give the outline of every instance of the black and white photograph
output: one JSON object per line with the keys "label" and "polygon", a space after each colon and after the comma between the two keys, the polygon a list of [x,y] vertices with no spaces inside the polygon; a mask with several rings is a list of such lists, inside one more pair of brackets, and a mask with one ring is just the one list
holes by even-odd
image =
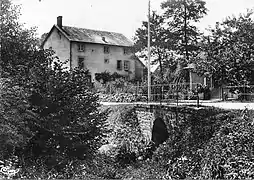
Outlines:
{"label": "black and white photograph", "polygon": [[217,180],[254,179],[254,0],[0,0],[0,17],[1,21],[0,32],[0,180],[9,179],[66,179],[109,180],[113,179],[132,180],[145,180],[212,179]]}

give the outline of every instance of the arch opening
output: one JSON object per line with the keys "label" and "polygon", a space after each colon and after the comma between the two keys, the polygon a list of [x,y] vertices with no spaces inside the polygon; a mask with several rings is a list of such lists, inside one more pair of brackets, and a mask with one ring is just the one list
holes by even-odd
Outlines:
{"label": "arch opening", "polygon": [[152,132],[152,141],[154,142],[155,146],[156,147],[157,147],[168,139],[169,135],[168,131],[167,130],[166,124],[164,123],[163,118],[159,117],[160,118],[156,118],[153,125]]}

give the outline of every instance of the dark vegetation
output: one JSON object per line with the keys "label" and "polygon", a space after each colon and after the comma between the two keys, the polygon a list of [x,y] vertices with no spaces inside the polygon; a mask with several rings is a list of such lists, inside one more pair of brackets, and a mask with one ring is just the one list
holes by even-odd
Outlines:
{"label": "dark vegetation", "polygon": [[[87,71],[76,69],[66,71],[64,64],[55,57],[53,51],[39,49],[38,42],[34,35],[35,31],[31,29],[25,29],[18,21],[18,7],[13,6],[9,0],[2,0],[1,5],[1,50],[0,107],[0,178],[43,179],[72,179],[76,178],[83,179],[122,179],[126,178],[139,179],[246,179],[254,179],[254,134],[254,112],[246,110],[242,111],[228,111],[212,108],[193,109],[186,114],[179,110],[174,112],[174,116],[165,116],[163,120],[167,127],[167,140],[161,144],[155,144],[147,142],[142,133],[135,109],[131,106],[100,107],[98,97],[92,90]],[[109,144],[113,146],[104,153],[97,153],[100,146]],[[159,132],[154,130],[154,134]]]}
{"label": "dark vegetation", "polygon": [[[171,119],[166,119],[170,122],[167,127],[169,131],[169,137],[164,143],[160,144],[156,150],[147,156],[150,150],[149,145],[145,144],[143,139],[138,139],[141,135],[136,133],[136,128],[120,128],[124,138],[120,138],[130,146],[130,141],[134,143],[133,148],[123,148],[122,144],[116,148],[117,152],[117,156],[109,156],[111,161],[107,164],[104,158],[103,163],[106,163],[101,171],[105,171],[114,172],[110,178],[156,179],[189,179],[240,179],[253,178],[253,139],[252,135],[253,131],[253,122],[254,112],[246,110],[232,112],[214,108],[202,108],[204,109],[190,111],[186,115],[178,111],[178,121]],[[135,116],[132,112],[133,107],[128,106],[124,106],[113,107],[114,115],[119,117],[117,118],[112,117],[112,120],[118,119],[119,123],[123,123],[120,117],[125,117],[130,127],[136,127]],[[143,144],[143,151],[135,151],[135,141],[137,146]],[[121,115],[124,112],[128,112],[129,116]],[[115,121],[111,122],[115,125]],[[132,121],[129,121],[131,116]],[[129,109],[126,111],[123,109]],[[143,158],[139,158],[141,155]]]}

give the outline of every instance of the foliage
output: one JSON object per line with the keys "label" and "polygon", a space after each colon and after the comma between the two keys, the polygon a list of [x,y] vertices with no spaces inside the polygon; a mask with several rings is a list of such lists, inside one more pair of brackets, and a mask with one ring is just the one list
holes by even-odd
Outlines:
{"label": "foliage", "polygon": [[13,153],[18,155],[23,167],[28,166],[32,164],[37,165],[36,160],[41,159],[42,164],[49,170],[54,170],[61,173],[70,162],[75,159],[80,159],[91,158],[103,142],[102,139],[106,132],[106,127],[107,111],[103,112],[99,110],[98,96],[91,89],[91,85],[88,76],[88,72],[76,69],[69,71],[63,68],[64,64],[54,54],[51,50],[44,50],[38,49],[37,40],[34,35],[34,31],[25,29],[18,21],[19,13],[9,0],[4,0],[1,4],[2,9],[1,16],[4,24],[1,30],[1,69],[2,73],[1,86],[0,98],[1,104],[0,108],[1,134],[1,156]]}
{"label": "foliage", "polygon": [[36,117],[34,113],[28,110],[29,104],[27,100],[27,96],[24,88],[15,85],[15,84],[12,80],[8,79],[1,78],[0,81],[0,158],[7,158],[14,154],[16,148],[22,148],[27,144],[29,140],[34,134],[31,130],[27,125],[29,121],[33,121]]}
{"label": "foliage", "polygon": [[[165,27],[165,19],[162,15],[158,15],[154,10],[150,18],[150,30],[151,44],[151,48],[152,64],[158,64],[159,62],[160,72],[160,77],[162,77],[163,69],[166,67],[163,67],[164,63],[167,62],[167,64],[170,68],[170,65],[175,63],[173,58],[167,59],[172,56],[171,49],[171,47],[174,43],[172,35]],[[134,40],[135,42],[134,47],[136,52],[139,52],[139,56],[140,58],[144,58],[147,60],[147,53],[148,31],[148,22],[144,21],[143,23],[142,21],[142,27],[137,29],[135,35]]]}
{"label": "foliage", "polygon": [[133,165],[127,167],[121,171],[119,172],[119,176],[123,178],[121,179],[144,179],[142,180],[149,179],[168,179],[167,173],[165,168],[161,166],[157,163],[151,160],[145,160],[147,161],[142,161],[138,162]]}
{"label": "foliage", "polygon": [[95,79],[100,82],[102,82],[102,84],[106,84],[107,82],[114,81],[117,79],[123,78],[125,77],[115,72],[112,74],[110,72],[104,71],[106,72],[96,73],[95,75]]}
{"label": "foliage", "polygon": [[196,110],[191,111],[184,115],[180,112],[178,112],[178,120],[170,122],[169,133],[170,133],[169,138],[166,142],[159,146],[159,148],[154,152],[153,159],[162,166],[167,169],[168,173],[170,177],[178,179],[188,178],[194,178],[199,176],[201,171],[202,149],[207,142],[213,137],[213,135],[227,119],[232,116],[224,111],[211,108]]}
{"label": "foliage", "polygon": [[146,147],[147,147],[144,135],[142,134],[138,119],[137,120],[137,115],[133,106],[128,105],[124,105],[122,106],[117,106],[113,108],[108,120],[110,125],[110,129],[112,129],[109,142],[116,145],[116,148],[111,152],[111,156],[114,157],[116,162],[123,166],[128,165],[126,164],[131,164],[136,161],[138,156],[142,156],[145,152]]}
{"label": "foliage", "polygon": [[229,17],[221,23],[216,24],[215,28],[211,29],[211,36],[204,38],[203,43],[203,49],[202,49],[205,53],[204,57],[197,58],[197,64],[202,74],[208,72],[213,75],[214,80],[216,85],[228,84],[229,85],[240,85],[247,84],[251,82],[253,83],[253,72],[252,70],[254,62],[254,37],[253,33],[254,29],[254,22],[251,18],[253,11],[247,11],[247,14],[242,14],[237,17]]}
{"label": "foliage", "polygon": [[[176,70],[178,63],[184,66],[188,63],[192,62],[194,57],[197,55],[199,48],[198,42],[199,43],[201,34],[198,30],[195,23],[199,21],[206,13],[207,9],[206,9],[204,1],[196,0],[170,0],[163,2],[161,6],[164,11],[164,15],[160,15],[155,12],[153,12],[150,18],[150,23],[151,51],[152,63],[156,64],[159,63],[159,67],[157,73],[157,78],[156,79],[157,83],[172,82],[173,76],[172,72]],[[141,28],[137,29],[134,39],[135,43],[135,51],[138,52],[139,57],[147,59],[148,26],[148,22],[143,22]],[[185,56],[183,59],[183,54]]]}
{"label": "foliage", "polygon": [[175,73],[177,69],[177,65],[179,61],[181,61],[176,55],[172,54],[171,56],[166,59],[168,60],[163,62],[162,67],[158,66],[158,68],[153,72],[152,77],[152,82],[155,84],[163,84],[172,83],[176,77],[176,75]]}
{"label": "foliage", "polygon": [[83,169],[82,169],[84,177],[89,177],[89,179],[93,179],[92,176],[95,179],[116,179],[117,177],[118,172],[122,169],[121,168],[120,169],[116,163],[115,165],[114,159],[105,155],[101,154],[97,154],[94,158],[93,160],[83,162]]}
{"label": "foliage", "polygon": [[[1,59],[0,64],[2,77],[16,76],[19,72],[20,77],[25,76],[31,65],[30,62],[36,60],[37,53],[33,53],[37,48],[38,41],[35,35],[35,28],[29,29],[25,29],[21,23],[19,23],[19,6],[13,5],[10,0],[3,0],[1,3],[1,27],[0,31],[1,35]],[[24,81],[19,82],[22,84]]]}
{"label": "foliage", "polygon": [[136,96],[130,93],[117,93],[115,94],[100,94],[99,97],[100,101],[105,102],[133,102],[137,101],[138,97],[134,97]]}
{"label": "foliage", "polygon": [[61,65],[55,62],[54,68],[41,73],[42,76],[36,76],[40,86],[33,85],[34,89],[30,98],[30,102],[34,111],[41,117],[38,121],[27,125],[34,130],[33,131],[37,132],[31,141],[31,147],[27,148],[32,148],[35,155],[50,155],[49,159],[53,158],[53,161],[62,161],[66,156],[71,157],[77,157],[82,159],[99,148],[101,143],[100,141],[105,132],[103,131],[105,124],[106,116],[106,112],[99,112],[98,107],[99,107],[98,98],[90,89],[88,75],[87,77],[87,72],[76,69],[70,72],[64,70]]}
{"label": "foliage", "polygon": [[120,99],[134,99],[137,93],[137,87],[136,87],[138,83],[137,84],[134,82],[124,80],[126,79],[120,78],[118,78],[113,81],[110,81],[105,84],[100,84],[96,83],[95,86],[95,88],[102,99],[111,99],[115,102],[122,101],[124,101]]}
{"label": "foliage", "polygon": [[17,175],[20,171],[20,167],[18,165],[18,157],[16,156],[10,156],[9,158],[4,161],[1,161],[0,159],[0,179],[4,179],[5,178],[10,179],[16,177]]}
{"label": "foliage", "polygon": [[179,52],[177,53],[184,54],[187,61],[191,60],[190,58],[193,54],[193,52],[197,51],[198,47],[198,41],[200,33],[195,25],[195,22],[197,22],[205,15],[206,15],[207,10],[205,6],[205,1],[199,0],[166,0],[166,1],[162,3],[161,7],[165,10],[164,16],[168,19],[168,23],[169,31],[173,33],[174,37],[176,38],[175,41],[177,42],[174,47],[174,51],[175,50]]}
{"label": "foliage", "polygon": [[240,114],[239,112],[237,117],[230,119],[221,126],[219,130],[214,135],[209,142],[205,147],[203,151],[202,166],[202,177],[216,179],[214,178],[227,179],[254,179],[253,145],[254,138],[253,133],[253,122],[254,112],[245,109]]}

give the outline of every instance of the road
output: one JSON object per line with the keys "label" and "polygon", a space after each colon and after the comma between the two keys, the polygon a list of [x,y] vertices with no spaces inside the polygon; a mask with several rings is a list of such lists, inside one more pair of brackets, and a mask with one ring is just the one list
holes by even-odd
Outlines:
{"label": "road", "polygon": [[[236,102],[224,101],[220,102],[210,101],[200,101],[200,103],[198,104],[205,106],[209,106],[221,108],[226,109],[238,109],[242,110],[246,108],[252,110],[254,110],[254,102],[247,103],[243,102]],[[102,105],[132,105],[139,104],[156,105],[174,105],[175,107],[176,103],[159,103],[153,102],[149,103],[145,102],[134,102],[130,103],[112,102],[101,102]],[[179,105],[195,105],[198,103],[195,101],[184,101],[186,102],[181,102],[177,104]]]}

